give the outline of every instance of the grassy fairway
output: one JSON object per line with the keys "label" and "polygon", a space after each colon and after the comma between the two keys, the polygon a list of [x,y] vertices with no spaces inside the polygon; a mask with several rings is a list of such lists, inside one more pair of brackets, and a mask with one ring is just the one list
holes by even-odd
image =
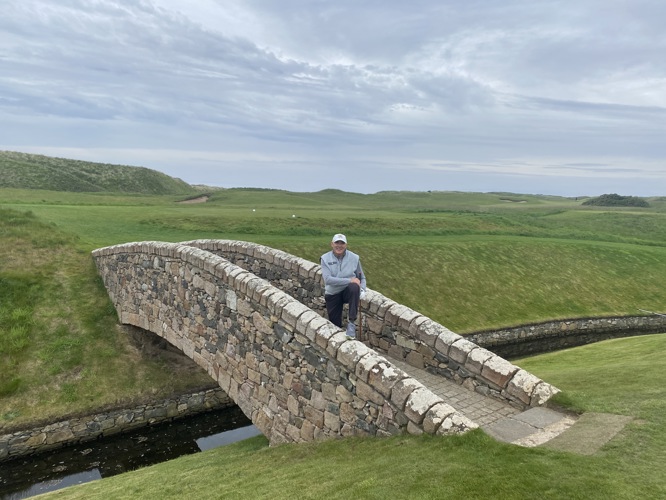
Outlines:
{"label": "grassy fairway", "polygon": [[206,375],[172,373],[164,360],[149,361],[117,330],[115,314],[91,262],[91,249],[122,242],[147,240],[180,241],[199,238],[243,239],[273,246],[316,262],[328,246],[329,235],[342,230],[350,237],[350,248],[362,256],[370,287],[431,317],[459,333],[557,318],[638,313],[638,308],[663,312],[666,294],[666,201],[651,199],[652,209],[612,210],[581,207],[578,201],[562,198],[492,194],[448,193],[384,193],[364,195],[334,191],[303,193],[263,190],[224,190],[213,193],[208,204],[183,204],[174,196],[121,195],[0,189],[0,207],[12,208],[0,216],[0,280],[0,428],[45,417],[90,410],[121,400],[155,395],[207,382]]}
{"label": "grassy fairway", "polygon": [[121,242],[148,240],[179,241],[198,238],[224,238],[248,240],[273,246],[316,262],[327,246],[330,235],[343,230],[350,238],[350,248],[361,254],[370,287],[435,319],[461,333],[557,318],[639,313],[638,308],[661,311],[666,301],[664,286],[666,275],[666,202],[655,198],[650,209],[592,209],[573,199],[493,194],[433,193],[386,193],[363,195],[333,191],[306,193],[243,189],[219,191],[204,205],[179,204],[174,197],[123,196],[4,191],[10,207],[26,210],[76,236],[83,251]]}
{"label": "grassy fairway", "polygon": [[301,445],[287,445],[269,449],[262,437],[50,494],[46,498],[80,499],[151,498],[179,498],[185,494],[202,498],[399,498],[605,499],[665,498],[666,494],[666,456],[666,374],[662,354],[666,349],[666,336],[654,336],[615,340],[521,360],[519,364],[564,389],[564,397],[582,410],[610,412],[634,416],[636,420],[594,456],[583,456],[541,448],[527,449],[495,442],[479,430],[460,437],[435,438],[428,436],[381,439],[353,439]]}

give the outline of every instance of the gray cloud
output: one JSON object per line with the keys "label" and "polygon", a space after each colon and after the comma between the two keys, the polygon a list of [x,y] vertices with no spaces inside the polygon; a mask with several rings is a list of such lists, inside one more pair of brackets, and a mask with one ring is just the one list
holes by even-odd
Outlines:
{"label": "gray cloud", "polygon": [[293,190],[346,189],[346,177],[352,174],[363,192],[404,188],[424,190],[439,182],[458,190],[505,190],[573,195],[609,191],[620,178],[634,194],[665,194],[666,65],[662,56],[666,42],[659,20],[666,16],[666,5],[655,1],[528,2],[524,0],[455,2],[415,1],[334,2],[245,0],[183,2],[172,0],[110,0],[84,1],[9,0],[0,22],[0,116],[5,126],[0,148],[148,166],[195,183],[276,187]]}

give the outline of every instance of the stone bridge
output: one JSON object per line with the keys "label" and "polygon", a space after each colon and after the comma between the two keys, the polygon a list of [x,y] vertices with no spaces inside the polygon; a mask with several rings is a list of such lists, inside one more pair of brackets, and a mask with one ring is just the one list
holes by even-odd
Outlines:
{"label": "stone bridge", "polygon": [[[148,330],[166,339],[209,373],[269,440],[271,445],[353,435],[385,436],[407,432],[437,434],[461,433],[544,404],[558,389],[413,310],[369,289],[361,305],[362,341],[346,339],[345,332],[326,320],[320,266],[281,251],[249,242],[224,240],[198,240],[180,243],[150,242],[128,243],[95,250],[92,254],[121,322]],[[479,409],[476,413],[461,409],[462,404]],[[447,390],[437,389],[445,383]]]}

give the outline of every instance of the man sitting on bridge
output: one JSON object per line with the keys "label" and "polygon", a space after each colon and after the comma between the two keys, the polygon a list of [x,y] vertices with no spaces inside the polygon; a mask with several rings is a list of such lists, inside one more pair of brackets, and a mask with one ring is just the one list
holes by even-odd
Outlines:
{"label": "man sitting on bridge", "polygon": [[366,280],[361,265],[359,256],[347,249],[347,240],[345,234],[335,234],[331,242],[332,250],[321,256],[321,265],[325,286],[325,299],[329,320],[335,325],[342,328],[342,322],[343,304],[349,304],[347,331],[347,337],[356,338],[356,321],[361,294],[365,294],[366,286]]}

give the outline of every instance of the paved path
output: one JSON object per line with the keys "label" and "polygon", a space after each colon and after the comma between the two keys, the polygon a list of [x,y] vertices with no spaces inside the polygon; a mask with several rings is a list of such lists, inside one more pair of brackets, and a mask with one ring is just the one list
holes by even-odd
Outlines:
{"label": "paved path", "polygon": [[469,390],[442,376],[430,373],[422,369],[416,368],[404,362],[390,358],[391,362],[417,380],[465,416],[476,423],[488,434],[500,441],[531,447],[545,443],[562,433],[574,424],[576,419],[569,415],[547,408],[532,408],[522,411],[505,402]]}

